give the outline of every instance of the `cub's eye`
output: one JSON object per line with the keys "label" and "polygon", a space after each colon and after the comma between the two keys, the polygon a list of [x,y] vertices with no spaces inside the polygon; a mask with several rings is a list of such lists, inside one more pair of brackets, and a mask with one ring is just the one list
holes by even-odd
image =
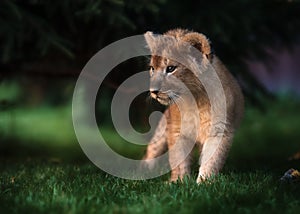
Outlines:
{"label": "cub's eye", "polygon": [[166,71],[166,73],[171,73],[178,67],[174,66],[167,66]]}

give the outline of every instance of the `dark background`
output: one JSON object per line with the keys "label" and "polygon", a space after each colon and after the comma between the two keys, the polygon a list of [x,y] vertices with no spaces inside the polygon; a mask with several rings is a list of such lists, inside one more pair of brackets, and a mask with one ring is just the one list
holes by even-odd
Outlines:
{"label": "dark background", "polygon": [[[73,131],[71,112],[72,94],[77,78],[83,67],[93,55],[110,43],[126,37],[145,33],[149,30],[160,34],[170,29],[179,27],[201,32],[209,37],[216,53],[240,82],[246,97],[246,112],[244,122],[235,140],[242,143],[235,149],[241,151],[238,155],[233,152],[232,157],[245,157],[251,144],[252,154],[266,158],[271,155],[286,158],[299,148],[299,92],[299,40],[300,36],[299,1],[287,0],[235,0],[231,1],[153,0],[96,0],[92,1],[78,0],[51,1],[47,0],[1,0],[0,5],[0,152],[3,157],[22,157],[43,156],[78,159],[83,156]],[[97,104],[97,119],[105,125],[103,132],[116,150],[138,156],[141,149],[122,146],[122,140],[113,130],[110,120],[110,100],[118,85],[131,75],[147,68],[147,58],[141,58],[126,61],[115,68],[109,75],[101,87]],[[137,128],[144,130],[148,128],[147,115],[155,108],[162,109],[155,103],[148,108],[146,100],[147,94],[142,94],[132,107],[135,114],[131,118]]]}

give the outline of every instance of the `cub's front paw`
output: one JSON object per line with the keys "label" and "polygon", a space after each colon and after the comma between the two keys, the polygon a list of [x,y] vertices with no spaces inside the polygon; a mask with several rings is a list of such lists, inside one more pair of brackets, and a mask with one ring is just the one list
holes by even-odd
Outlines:
{"label": "cub's front paw", "polygon": [[202,183],[206,180],[205,177],[199,175],[197,178],[196,183],[198,184]]}
{"label": "cub's front paw", "polygon": [[146,159],[142,160],[142,161],[140,165],[142,169],[149,170],[153,170],[155,166],[156,162],[155,159]]}

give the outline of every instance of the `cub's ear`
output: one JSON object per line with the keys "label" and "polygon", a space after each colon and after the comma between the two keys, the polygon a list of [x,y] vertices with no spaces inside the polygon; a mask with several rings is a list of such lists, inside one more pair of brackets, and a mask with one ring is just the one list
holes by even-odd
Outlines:
{"label": "cub's ear", "polygon": [[209,39],[204,35],[199,33],[193,32],[189,33],[187,33],[183,38],[184,41],[187,42],[196,48],[200,51],[209,59],[211,58],[213,53],[212,50]]}
{"label": "cub's ear", "polygon": [[147,31],[144,35],[145,41],[146,39],[147,44],[151,51],[154,49],[155,45],[155,40],[156,42],[155,38],[155,34],[154,36],[153,32]]}

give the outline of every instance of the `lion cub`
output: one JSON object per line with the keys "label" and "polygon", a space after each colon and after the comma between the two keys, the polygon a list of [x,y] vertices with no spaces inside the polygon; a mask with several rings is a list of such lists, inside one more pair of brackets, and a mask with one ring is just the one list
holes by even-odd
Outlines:
{"label": "lion cub", "polygon": [[[164,35],[155,35],[151,32],[144,33],[144,36],[152,54],[150,64],[150,95],[160,103],[167,106],[164,116],[165,119],[161,119],[155,133],[148,146],[144,160],[151,160],[163,154],[168,148],[169,152],[169,164],[172,169],[170,181],[180,180],[186,175],[190,175],[191,150],[186,147],[193,148],[194,144],[198,146],[200,153],[199,163],[200,167],[197,182],[198,183],[218,173],[222,167],[224,163],[232,141],[234,133],[240,122],[243,112],[244,100],[240,87],[234,78],[213,52],[209,41],[204,35],[199,33],[181,29],[167,31]],[[192,52],[182,44],[188,44],[199,53],[196,58],[187,54]],[[168,57],[168,50],[173,55],[183,59],[180,63],[172,58]],[[215,73],[216,78],[204,77],[206,76]],[[223,93],[216,93],[219,89]],[[189,58],[185,62],[184,58]]]}

